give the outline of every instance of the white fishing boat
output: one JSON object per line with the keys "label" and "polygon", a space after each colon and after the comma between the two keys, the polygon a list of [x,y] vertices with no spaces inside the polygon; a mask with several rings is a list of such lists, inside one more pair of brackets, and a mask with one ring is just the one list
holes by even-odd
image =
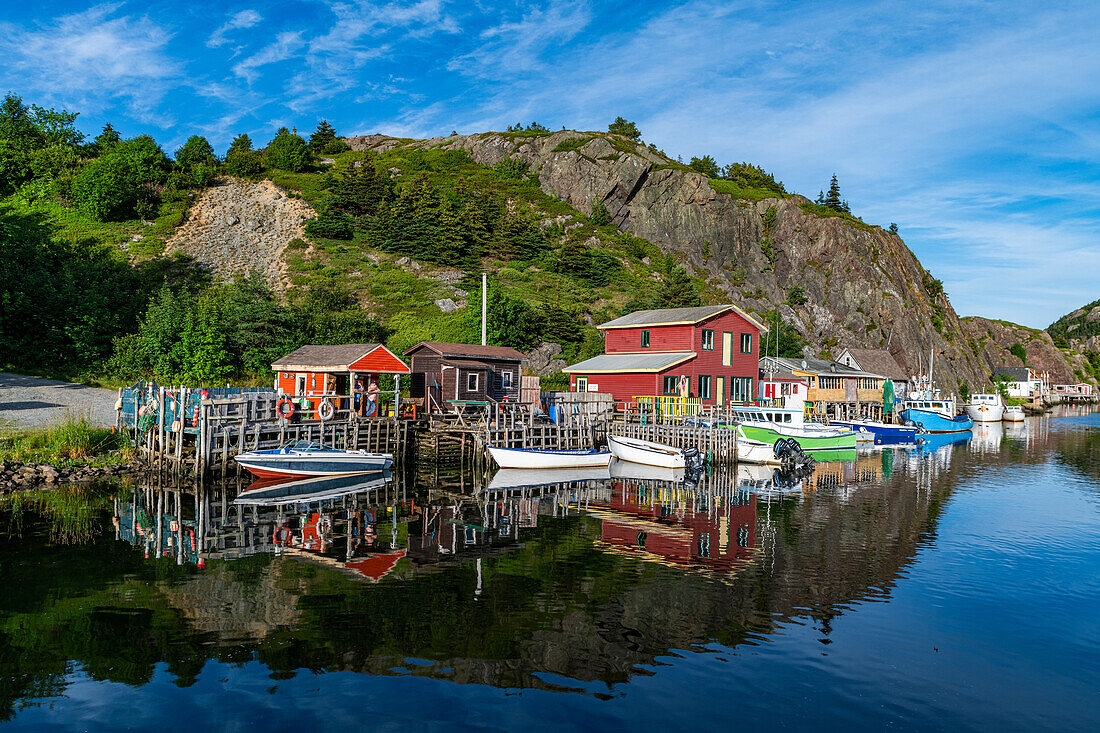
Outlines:
{"label": "white fishing boat", "polygon": [[612,456],[611,452],[592,449],[562,450],[545,450],[521,449],[489,446],[488,451],[501,469],[548,469],[594,467],[607,466]]}
{"label": "white fishing boat", "polygon": [[1025,414],[1021,406],[1017,405],[1009,405],[1004,407],[1002,418],[1003,422],[1017,423],[1021,423],[1025,421]]}
{"label": "white fishing boat", "polygon": [[691,465],[698,465],[702,463],[702,458],[697,449],[682,449],[660,443],[608,434],[608,447],[618,460],[666,468],[684,468]]}
{"label": "white fishing boat", "polygon": [[975,423],[986,422],[1000,422],[1003,418],[1005,407],[999,394],[973,394],[964,406],[966,412]]}

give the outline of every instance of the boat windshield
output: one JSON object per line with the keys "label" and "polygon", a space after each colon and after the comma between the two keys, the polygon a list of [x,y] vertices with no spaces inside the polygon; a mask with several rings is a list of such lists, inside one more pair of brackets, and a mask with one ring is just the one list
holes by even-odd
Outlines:
{"label": "boat windshield", "polygon": [[329,447],[323,446],[315,442],[303,440],[289,440],[283,447],[284,451],[311,452],[327,452],[336,451],[337,449]]}

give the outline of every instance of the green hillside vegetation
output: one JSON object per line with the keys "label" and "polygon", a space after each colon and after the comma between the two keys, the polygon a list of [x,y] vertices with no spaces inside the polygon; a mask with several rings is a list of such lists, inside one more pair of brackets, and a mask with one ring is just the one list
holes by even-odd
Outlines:
{"label": "green hillside vegetation", "polygon": [[1087,317],[1091,310],[1100,306],[1100,300],[1095,300],[1074,312],[1080,315],[1067,314],[1050,325],[1047,330],[1057,346],[1064,348],[1068,347],[1070,338],[1084,340],[1100,335],[1100,319],[1089,321]]}
{"label": "green hillside vegetation", "polygon": [[[89,380],[109,374],[112,381],[151,377],[164,382],[266,381],[270,360],[305,342],[344,343],[383,340],[398,350],[426,338],[474,342],[480,329],[477,272],[490,271],[490,341],[526,349],[545,339],[562,344],[570,360],[598,352],[603,342],[591,325],[637,308],[692,304],[718,297],[650,243],[622,233],[599,216],[595,221],[541,191],[523,164],[508,160],[492,169],[477,165],[463,152],[400,148],[383,155],[351,152],[324,120],[308,139],[283,127],[262,150],[246,135],[237,136],[222,160],[204,138],[192,135],[170,158],[149,135],[123,140],[109,124],[91,141],[75,127],[76,114],[38,108],[9,93],[0,108],[0,367]],[[188,205],[221,174],[269,179],[311,203],[320,214],[307,225],[313,243],[296,241],[287,250],[293,287],[280,297],[257,275],[231,283],[214,283],[206,268],[183,257],[163,257],[164,242],[185,219]],[[469,274],[457,284],[468,292],[469,307],[447,314],[434,305],[442,286],[431,274],[455,268]],[[394,263],[400,257],[412,257],[425,268],[416,273]],[[334,167],[318,165],[322,156],[336,158]]]}

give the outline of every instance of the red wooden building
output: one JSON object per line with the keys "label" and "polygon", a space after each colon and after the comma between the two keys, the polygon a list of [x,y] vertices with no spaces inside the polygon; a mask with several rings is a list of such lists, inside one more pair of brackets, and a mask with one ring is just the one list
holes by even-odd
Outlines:
{"label": "red wooden building", "polygon": [[564,369],[570,376],[572,390],[611,393],[616,401],[629,401],[638,396],[663,395],[700,398],[702,404],[724,404],[728,402],[749,402],[755,398],[759,363],[759,340],[766,327],[733,304],[700,307],[638,311],[598,326],[605,338],[605,353]]}
{"label": "red wooden building", "polygon": [[398,375],[394,389],[395,393],[399,392],[399,375],[410,373],[410,368],[397,356],[382,344],[349,344],[345,345],[306,345],[275,361],[271,366],[276,373],[275,387],[277,392],[297,398],[298,409],[305,410],[305,418],[315,418],[321,402],[327,397],[341,417],[347,417],[348,411],[354,409],[359,415],[374,416],[378,411],[378,399],[372,396],[379,392],[378,379],[381,374]]}

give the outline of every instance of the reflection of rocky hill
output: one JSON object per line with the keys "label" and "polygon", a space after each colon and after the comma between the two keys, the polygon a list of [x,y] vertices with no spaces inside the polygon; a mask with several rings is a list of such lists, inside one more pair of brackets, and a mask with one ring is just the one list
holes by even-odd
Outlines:
{"label": "reflection of rocky hill", "polygon": [[234,578],[225,564],[213,564],[207,571],[192,576],[182,583],[162,584],[160,590],[168,605],[179,610],[192,628],[197,632],[210,634],[222,641],[260,640],[277,628],[292,626],[300,620],[300,614],[297,608],[297,596],[280,586],[278,569],[280,564],[274,563],[264,570],[258,583],[245,585]]}

